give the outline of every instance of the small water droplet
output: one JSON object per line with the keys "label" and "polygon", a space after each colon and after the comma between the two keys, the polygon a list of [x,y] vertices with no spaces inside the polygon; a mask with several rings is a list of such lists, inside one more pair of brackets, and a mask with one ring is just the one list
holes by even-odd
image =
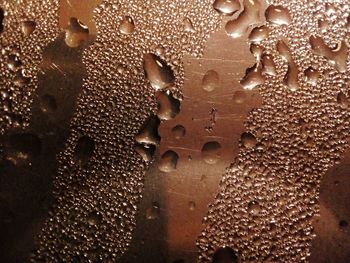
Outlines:
{"label": "small water droplet", "polygon": [[252,133],[248,132],[244,132],[241,136],[241,140],[242,144],[245,148],[252,148],[256,146],[257,142],[256,138]]}
{"label": "small water droplet", "polygon": [[174,138],[179,139],[180,139],[185,136],[186,132],[186,130],[184,126],[180,125],[176,125],[176,126],[172,128],[172,133],[174,137]]}
{"label": "small water droplet", "polygon": [[122,34],[128,35],[133,33],[135,29],[135,25],[133,20],[132,17],[128,16],[125,16],[121,22],[119,29]]}
{"label": "small water droplet", "polygon": [[221,144],[216,141],[212,141],[205,143],[204,146],[203,145],[201,152],[203,160],[208,164],[215,164],[220,160],[221,156]]}
{"label": "small water droplet", "polygon": [[159,170],[163,172],[168,173],[175,171],[177,166],[178,159],[179,157],[177,153],[173,151],[169,150],[162,155],[158,165]]}
{"label": "small water droplet", "polygon": [[243,90],[239,90],[235,92],[233,96],[233,98],[234,102],[238,104],[242,104],[246,101],[247,95],[245,91]]}
{"label": "small water droplet", "polygon": [[208,70],[210,71],[207,71],[202,80],[202,88],[207,91],[210,92],[214,90],[219,87],[220,83],[220,79],[219,75],[216,71],[212,70]]}
{"label": "small water droplet", "polygon": [[27,20],[28,21],[24,21],[21,23],[21,27],[22,33],[26,36],[28,36],[32,34],[36,28],[36,23],[35,21]]}

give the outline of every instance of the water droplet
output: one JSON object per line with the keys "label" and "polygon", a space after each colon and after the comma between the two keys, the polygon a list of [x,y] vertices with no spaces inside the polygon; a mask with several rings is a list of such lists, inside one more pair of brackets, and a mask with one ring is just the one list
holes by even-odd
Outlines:
{"label": "water droplet", "polygon": [[26,20],[28,21],[24,21],[21,23],[21,27],[22,33],[26,36],[28,36],[32,34],[36,28],[36,22],[34,21]]}
{"label": "water droplet", "polygon": [[214,9],[220,13],[226,15],[232,15],[240,9],[240,5],[239,0],[215,0],[214,4],[213,5]]}
{"label": "water droplet", "polygon": [[184,18],[183,22],[184,26],[185,33],[186,32],[195,32],[195,30],[191,20],[188,18]]}
{"label": "water droplet", "polygon": [[142,158],[145,162],[150,162],[152,159],[154,155],[156,148],[154,145],[145,145],[137,144],[134,149]]}
{"label": "water droplet", "polygon": [[8,61],[8,65],[9,69],[13,71],[17,71],[17,70],[22,64],[18,56],[11,54],[10,56],[9,54]]}
{"label": "water droplet", "polygon": [[196,205],[194,201],[190,201],[189,204],[189,209],[190,211],[194,211],[196,207]]}
{"label": "water droplet", "polygon": [[160,137],[158,133],[158,129],[160,124],[160,121],[158,117],[153,115],[148,119],[138,135],[135,138],[136,141],[141,144],[150,144],[157,145],[160,141]]}
{"label": "water droplet", "polygon": [[210,71],[207,71],[202,80],[202,88],[207,91],[210,92],[214,90],[219,87],[220,83],[220,79],[219,75],[216,71],[212,70],[208,70]]}
{"label": "water droplet", "polygon": [[259,214],[261,211],[261,207],[258,202],[254,201],[252,203],[251,201],[248,205],[248,210],[247,208],[248,213],[252,214],[253,215],[259,215]]}
{"label": "water droplet", "polygon": [[344,109],[348,108],[349,102],[348,98],[347,97],[343,92],[339,92],[337,96],[337,101],[341,106]]}
{"label": "water droplet", "polygon": [[143,64],[146,76],[150,82],[151,86],[156,90],[159,90],[169,88],[174,86],[174,83],[175,79],[174,74],[170,66],[167,65],[166,62],[156,55],[152,54],[153,53],[149,53],[144,55],[144,64]]}
{"label": "water droplet", "polygon": [[284,78],[284,82],[287,87],[292,91],[296,91],[299,87],[298,80],[298,69],[292,57],[292,55],[288,46],[283,40],[279,40],[276,46],[277,50],[285,61],[288,63],[288,69],[286,74]]}
{"label": "water droplet", "polygon": [[236,38],[240,37],[246,33],[249,27],[250,26],[259,22],[259,15],[261,8],[261,4],[259,0],[244,0],[243,3],[244,9],[242,13],[238,16],[238,18],[227,22],[225,28],[227,34],[234,38]]}
{"label": "water droplet", "polygon": [[133,33],[135,29],[135,25],[133,20],[132,17],[128,16],[125,16],[121,23],[119,27],[120,32],[123,34],[124,34],[128,35]]}
{"label": "water droplet", "polygon": [[100,224],[102,220],[102,215],[98,212],[92,212],[88,215],[87,220],[88,224],[92,226]]}
{"label": "water droplet", "polygon": [[177,153],[173,151],[169,150],[162,155],[158,165],[159,170],[163,172],[168,173],[175,171],[177,166],[178,159],[179,157]]}
{"label": "water droplet", "polygon": [[172,93],[169,91],[160,91],[157,93],[157,97],[158,107],[157,116],[162,120],[169,120],[175,118],[175,117],[180,111],[180,101],[173,97]]}
{"label": "water droplet", "polygon": [[235,92],[233,98],[234,102],[238,104],[243,104],[246,100],[247,96],[246,92],[242,90],[239,90]]}
{"label": "water droplet", "polygon": [[348,49],[347,44],[343,41],[339,42],[334,50],[328,47],[322,38],[318,36],[311,36],[309,40],[312,48],[315,54],[320,55],[328,59],[329,64],[333,66],[340,72],[345,72],[346,70],[347,57]]}
{"label": "water droplet", "polygon": [[172,128],[172,133],[174,137],[174,138],[179,139],[180,139],[185,136],[186,132],[186,131],[185,127],[181,125],[178,125]]}
{"label": "water droplet", "polygon": [[256,138],[255,137],[252,133],[248,132],[244,132],[241,136],[241,141],[242,145],[246,148],[252,148],[256,146],[257,142]]}
{"label": "water droplet", "polygon": [[246,72],[245,76],[243,78],[240,82],[240,83],[244,89],[249,90],[251,90],[264,83],[264,78],[262,75],[262,66],[259,62],[252,67],[247,69]]}
{"label": "water droplet", "polygon": [[24,75],[24,71],[22,70],[18,70],[16,73],[16,75],[14,79],[14,84],[19,87],[23,87],[28,84],[30,83],[30,78]]}
{"label": "water droplet", "polygon": [[277,75],[276,68],[272,55],[264,54],[262,57],[261,61],[263,66],[262,72],[264,73],[262,74],[272,75],[270,76],[275,76]]}
{"label": "water droplet", "polygon": [[272,5],[268,7],[265,13],[266,20],[271,23],[278,25],[289,25],[292,21],[292,19],[287,8],[284,7],[279,5],[275,6],[276,5]]}
{"label": "water droplet", "polygon": [[66,30],[65,38],[65,42],[68,46],[72,48],[76,48],[89,39],[89,31],[88,27],[81,23],[78,19],[73,17],[74,18],[71,18],[68,26]]}
{"label": "water droplet", "polygon": [[248,38],[250,42],[260,42],[268,37],[269,33],[269,29],[268,27],[263,25],[264,26],[256,27],[251,31],[251,32]]}
{"label": "water droplet", "polygon": [[77,162],[81,165],[83,165],[87,164],[90,159],[93,155],[95,148],[95,143],[93,139],[87,136],[81,136],[77,142],[74,152],[74,157]]}
{"label": "water droplet", "polygon": [[312,67],[307,68],[304,72],[305,76],[306,76],[306,80],[309,84],[316,85],[317,83],[317,81],[320,75],[320,72]]}
{"label": "water droplet", "polygon": [[216,141],[212,141],[205,143],[204,146],[203,145],[201,152],[203,160],[208,164],[215,164],[220,160],[221,156],[221,144]]}

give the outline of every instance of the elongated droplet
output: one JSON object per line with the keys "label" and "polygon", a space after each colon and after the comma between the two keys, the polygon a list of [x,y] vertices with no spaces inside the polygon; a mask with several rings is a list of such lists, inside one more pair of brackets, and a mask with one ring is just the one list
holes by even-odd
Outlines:
{"label": "elongated droplet", "polygon": [[148,53],[144,55],[144,64],[143,64],[146,76],[150,82],[151,86],[156,90],[159,90],[169,88],[173,86],[174,84],[175,79],[174,74],[170,66],[168,66],[166,62],[156,55],[151,53]]}

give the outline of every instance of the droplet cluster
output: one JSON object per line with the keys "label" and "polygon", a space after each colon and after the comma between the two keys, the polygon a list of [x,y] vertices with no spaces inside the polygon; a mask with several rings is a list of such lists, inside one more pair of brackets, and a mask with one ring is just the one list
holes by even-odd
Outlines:
{"label": "droplet cluster", "polygon": [[[184,78],[183,66],[181,60],[184,55],[200,56],[208,35],[219,27],[221,18],[213,8],[210,0],[181,1],[147,0],[126,0],[118,1],[106,0],[96,8],[94,17],[98,31],[96,41],[85,51],[83,61],[87,69],[87,74],[77,105],[76,113],[71,123],[71,134],[65,149],[58,157],[59,165],[58,172],[54,182],[54,192],[56,203],[39,237],[39,247],[32,257],[32,261],[57,262],[115,262],[129,247],[135,225],[135,218],[138,204],[142,195],[145,173],[156,147],[160,140],[157,130],[160,123],[174,117],[180,110],[179,102],[182,98],[181,88]],[[167,172],[176,169],[177,156],[176,152],[165,152],[160,168]],[[156,217],[160,206],[155,204],[147,217]]]}
{"label": "droplet cluster", "polygon": [[1,22],[0,45],[1,49],[0,58],[0,65],[1,69],[0,78],[0,134],[4,133],[7,129],[24,127],[28,126],[30,118],[30,110],[34,95],[37,88],[38,77],[37,76],[40,70],[40,65],[44,48],[57,37],[59,31],[58,24],[58,15],[59,0],[32,1],[20,0],[15,1],[11,0],[0,0],[1,16]]}
{"label": "droplet cluster", "polygon": [[[263,106],[250,112],[245,124],[247,131],[242,134],[240,144],[242,149],[223,177],[215,200],[209,207],[208,215],[203,219],[204,229],[197,241],[200,252],[200,262],[212,262],[213,255],[224,247],[232,248],[242,262],[307,262],[314,233],[312,225],[313,217],[319,214],[318,200],[321,180],[326,171],[340,160],[341,156],[348,144],[347,139],[349,135],[349,72],[350,68],[348,47],[350,40],[348,30],[350,7],[346,1],[305,1],[269,0],[261,10],[260,21],[246,19],[244,25],[240,26],[239,18],[248,12],[244,11],[226,26],[227,34],[237,38],[248,23],[252,25],[246,34],[253,54],[257,60],[256,64],[241,81],[243,87],[249,89],[258,89],[263,99]],[[261,1],[250,1],[250,5],[257,2]]]}

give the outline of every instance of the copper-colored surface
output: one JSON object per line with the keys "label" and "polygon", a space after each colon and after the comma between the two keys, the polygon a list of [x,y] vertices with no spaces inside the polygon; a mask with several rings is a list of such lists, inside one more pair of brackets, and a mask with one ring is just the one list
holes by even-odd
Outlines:
{"label": "copper-colored surface", "polygon": [[[232,39],[224,32],[224,23],[220,30],[209,37],[202,58],[195,58],[188,56],[184,59],[185,79],[180,113],[173,119],[161,124],[159,132],[162,139],[156,154],[156,160],[147,171],[144,190],[137,217],[137,223],[130,249],[121,257],[120,262],[174,262],[181,259],[185,262],[196,262],[198,255],[196,241],[202,230],[202,219],[206,215],[208,207],[217,192],[221,177],[239,151],[239,138],[245,130],[243,124],[249,111],[261,105],[261,100],[258,91],[244,91],[239,82],[245,74],[245,70],[254,64],[255,60],[249,49],[246,38]],[[30,252],[35,249],[35,238],[48,216],[48,212],[54,203],[52,196],[52,181],[57,169],[56,155],[63,151],[65,142],[68,137],[71,119],[75,111],[77,98],[81,91],[86,71],[82,63],[82,53],[93,41],[97,32],[92,16],[92,11],[101,1],[61,0],[60,13],[60,29],[67,28],[70,17],[76,17],[89,27],[90,40],[75,50],[66,46],[63,33],[45,49],[41,72],[38,76],[38,89],[33,102],[31,123],[27,131],[36,135],[42,140],[42,153],[32,165],[30,171],[4,163],[0,165],[1,178],[0,243],[0,262],[27,262]],[[319,263],[346,263],[350,261],[350,234],[348,224],[350,217],[350,171],[349,166],[350,150],[343,154],[341,162],[329,170],[322,183],[320,200],[321,214],[314,221],[316,236],[313,242],[310,262]],[[169,173],[162,173],[157,166],[162,154],[168,150],[175,150],[179,157],[176,171]],[[221,146],[216,164],[209,164],[204,161],[201,150],[204,144],[211,141],[218,142]],[[202,84],[203,77],[211,69],[219,74],[218,87],[209,92],[203,89]],[[54,96],[59,107],[54,113],[42,114],[42,97],[48,94]],[[177,125],[184,125],[186,132],[180,143],[171,131]],[[149,218],[148,214],[154,207],[155,218]],[[27,173],[31,173],[30,180]]]}

